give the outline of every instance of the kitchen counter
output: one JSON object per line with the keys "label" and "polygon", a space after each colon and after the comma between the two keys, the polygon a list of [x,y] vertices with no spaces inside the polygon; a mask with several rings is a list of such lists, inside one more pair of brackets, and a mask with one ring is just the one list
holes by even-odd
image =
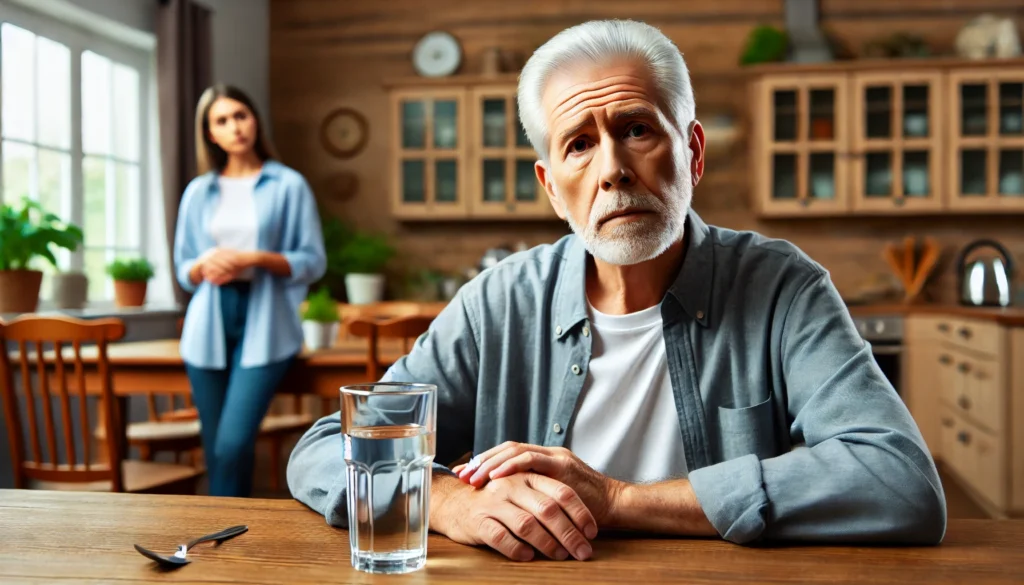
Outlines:
{"label": "kitchen counter", "polygon": [[880,303],[878,304],[855,304],[848,307],[851,314],[856,317],[863,317],[881,315],[940,315],[987,320],[1006,326],[1015,327],[1024,327],[1024,306],[1003,308],[983,307],[973,307],[951,304],[917,304],[895,303]]}

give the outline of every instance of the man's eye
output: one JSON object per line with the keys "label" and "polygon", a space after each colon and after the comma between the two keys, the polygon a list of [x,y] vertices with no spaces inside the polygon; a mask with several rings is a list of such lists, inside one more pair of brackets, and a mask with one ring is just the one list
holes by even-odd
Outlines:
{"label": "man's eye", "polygon": [[576,153],[580,153],[586,150],[588,146],[587,140],[582,138],[578,138],[572,142],[570,147],[570,151]]}
{"label": "man's eye", "polygon": [[642,124],[638,124],[631,126],[627,132],[627,135],[632,138],[639,138],[645,136],[649,133],[649,128]]}

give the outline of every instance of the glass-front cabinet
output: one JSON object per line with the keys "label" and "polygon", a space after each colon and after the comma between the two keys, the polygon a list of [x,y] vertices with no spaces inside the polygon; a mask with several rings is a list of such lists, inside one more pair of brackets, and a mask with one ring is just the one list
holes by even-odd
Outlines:
{"label": "glass-front cabinet", "polygon": [[853,109],[852,142],[850,177],[852,209],[857,212],[894,214],[936,211],[942,208],[942,182],[941,115],[942,111],[941,71],[875,72],[855,73],[852,78]]}
{"label": "glass-front cabinet", "polygon": [[949,73],[950,129],[949,152],[950,168],[949,190],[950,194],[949,208],[961,211],[1024,211],[1024,67],[991,69],[956,69]]}
{"label": "glass-front cabinet", "polygon": [[407,219],[423,218],[452,219],[466,216],[469,204],[466,181],[466,122],[464,92],[455,90],[412,90],[392,93],[393,120],[392,137],[393,184],[392,189],[393,211],[396,217]]}
{"label": "glass-front cabinet", "polygon": [[537,157],[519,121],[515,86],[478,86],[470,90],[471,118],[470,131],[471,149],[469,178],[470,216],[482,218],[500,218],[512,216],[523,218],[549,218],[555,216],[544,189],[537,179],[534,168]]}
{"label": "glass-front cabinet", "polygon": [[772,77],[762,81],[759,92],[758,125],[760,151],[756,157],[758,166],[755,185],[762,214],[767,216],[818,215],[836,214],[847,207],[847,171],[848,133],[847,77],[834,75]]}

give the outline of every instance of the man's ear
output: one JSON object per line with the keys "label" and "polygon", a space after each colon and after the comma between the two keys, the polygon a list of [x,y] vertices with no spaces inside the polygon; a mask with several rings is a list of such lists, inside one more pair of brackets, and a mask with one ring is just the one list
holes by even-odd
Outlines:
{"label": "man's ear", "polygon": [[693,186],[696,186],[703,174],[705,161],[704,157],[705,151],[705,136],[702,126],[699,121],[695,120],[691,123],[689,145],[692,155],[690,164],[690,168]]}
{"label": "man's ear", "polygon": [[566,220],[565,210],[556,193],[549,173],[544,162],[539,160],[535,164],[535,172],[539,181],[544,187],[550,202],[557,216],[562,220]]}

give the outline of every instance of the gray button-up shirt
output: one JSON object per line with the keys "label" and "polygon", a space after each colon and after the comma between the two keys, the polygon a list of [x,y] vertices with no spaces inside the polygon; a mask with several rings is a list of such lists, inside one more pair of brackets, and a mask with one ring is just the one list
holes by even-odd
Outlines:
{"label": "gray button-up shirt", "polygon": [[[878,367],[825,270],[790,243],[707,225],[691,210],[687,220],[689,240],[681,270],[661,303],[667,359],[682,436],[664,436],[664,441],[683,441],[689,480],[707,517],[723,538],[741,543],[762,539],[938,543],[946,525],[945,499],[936,468],[905,405]],[[438,386],[437,462],[450,462],[469,451],[479,453],[507,440],[562,447],[580,398],[591,353],[585,286],[587,252],[577,236],[511,256],[464,286],[410,353],[387,372],[387,380],[434,383]],[[319,420],[300,440],[289,460],[288,482],[293,495],[341,527],[346,524],[345,474],[338,413]]]}

